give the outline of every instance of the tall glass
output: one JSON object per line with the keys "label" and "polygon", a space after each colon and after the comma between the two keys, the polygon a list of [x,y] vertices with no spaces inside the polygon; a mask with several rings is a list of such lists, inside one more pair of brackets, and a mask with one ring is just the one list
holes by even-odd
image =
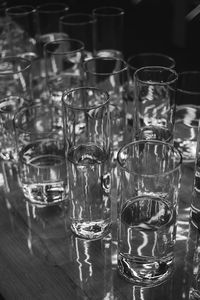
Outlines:
{"label": "tall glass", "polygon": [[67,35],[59,32],[59,18],[65,14],[69,9],[68,5],[63,2],[45,2],[47,3],[42,3],[36,7],[36,44],[37,60],[35,64],[35,68],[37,72],[37,76],[35,78],[35,84],[37,88],[35,92],[35,96],[41,97],[41,94],[45,98],[49,97],[48,91],[46,91],[45,78],[46,74],[45,73],[44,48],[44,46],[47,42],[54,41],[58,39],[62,39],[67,38]]}
{"label": "tall glass", "polygon": [[59,18],[65,14],[69,9],[69,8],[66,3],[58,2],[49,2],[38,5],[36,8],[37,12],[37,26],[38,36],[41,37],[46,34],[53,33],[59,33]]}
{"label": "tall glass", "polygon": [[136,128],[135,139],[155,139],[164,141],[169,142],[173,142],[174,125],[175,117],[175,108],[176,86],[178,78],[178,75],[175,70],[159,66],[151,66],[147,67],[144,67],[137,70],[134,75],[135,86],[136,104]]}
{"label": "tall glass", "polygon": [[6,57],[0,59],[0,155],[1,159],[6,160],[17,160],[16,152],[16,148],[14,134],[13,121],[14,115],[18,110],[21,107],[31,102],[31,64],[28,60],[18,57],[12,56]]}
{"label": "tall glass", "polygon": [[118,164],[120,171],[120,186],[119,193],[120,197],[119,206],[119,226],[118,249],[118,265],[119,273],[126,279],[136,285],[145,286],[153,286],[162,282],[168,278],[174,269],[174,249],[176,238],[176,219],[178,211],[178,197],[180,185],[181,173],[181,166],[182,158],[180,152],[170,144],[161,141],[145,140],[141,140],[127,144],[118,151]]}
{"label": "tall glass", "polygon": [[100,7],[93,9],[92,13],[95,20],[94,47],[94,52],[95,56],[103,56],[123,58],[123,47],[124,15],[124,11],[122,8],[109,6]]}
{"label": "tall glass", "polygon": [[94,29],[95,20],[91,14],[81,13],[74,13],[72,14],[67,14],[61,17],[59,21],[60,27],[60,31],[67,34],[70,38],[79,40],[84,44],[85,48],[85,58],[87,58],[92,57],[93,53]]}
{"label": "tall glass", "polygon": [[194,164],[195,160],[197,143],[198,128],[198,124],[200,116],[200,106],[199,102],[200,98],[200,84],[199,86],[200,78],[200,71],[194,71],[186,71],[178,74],[177,90],[176,97],[176,115],[174,137],[174,142],[176,147],[181,151],[183,155],[183,159],[184,163],[190,163]]}
{"label": "tall glass", "polygon": [[68,174],[68,187],[70,206],[70,216],[66,218],[70,221],[70,227],[73,233],[78,237],[90,240],[99,239],[108,234],[111,224],[110,178],[110,126],[109,103],[109,97],[107,93],[100,89],[87,87],[83,87],[74,89],[64,92],[62,96],[64,120],[64,133],[67,149],[66,154]]}
{"label": "tall glass", "polygon": [[15,115],[14,122],[15,134],[17,147],[20,185],[26,200],[33,204],[41,206],[48,206],[62,203],[67,200],[65,187],[66,173],[64,149],[62,119],[59,110],[56,106],[39,104],[34,104],[23,108]]}
{"label": "tall glass", "polygon": [[35,41],[36,33],[36,11],[34,7],[30,5],[18,5],[16,6],[11,6],[6,9],[7,23],[7,28],[8,42],[10,55],[19,55],[25,58],[32,60],[36,59],[36,39]]}
{"label": "tall glass", "polygon": [[46,80],[46,85],[50,92],[51,100],[56,103],[61,106],[61,99],[63,91],[67,89],[70,89],[84,85],[83,84],[82,64],[84,57],[84,45],[81,41],[73,39],[62,39],[54,41],[45,44],[44,49],[45,62]]}
{"label": "tall glass", "polygon": [[132,124],[130,124],[129,120],[132,119],[132,108],[129,104],[127,97],[128,83],[128,70],[126,62],[123,60],[118,58],[104,57],[95,57],[84,62],[83,67],[84,72],[85,76],[85,85],[90,86],[95,86],[99,88],[103,89],[107,91],[110,97],[111,126],[111,150],[113,158],[116,159],[116,155],[119,148],[129,137],[131,134]]}

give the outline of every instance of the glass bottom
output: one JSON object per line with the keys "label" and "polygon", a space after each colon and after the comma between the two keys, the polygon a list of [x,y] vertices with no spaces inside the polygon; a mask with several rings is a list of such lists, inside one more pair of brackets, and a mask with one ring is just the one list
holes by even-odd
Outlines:
{"label": "glass bottom", "polygon": [[127,280],[135,285],[145,287],[149,287],[156,286],[160,284],[169,279],[173,272],[174,266],[174,258],[171,257],[167,260],[157,261],[153,258],[145,257],[131,257],[120,253],[118,257],[118,270],[121,276]]}
{"label": "glass bottom", "polygon": [[110,218],[109,220],[88,221],[73,221],[71,225],[71,229],[74,234],[78,237],[84,239],[91,240],[95,240],[100,239],[107,235],[110,232],[111,224]]}

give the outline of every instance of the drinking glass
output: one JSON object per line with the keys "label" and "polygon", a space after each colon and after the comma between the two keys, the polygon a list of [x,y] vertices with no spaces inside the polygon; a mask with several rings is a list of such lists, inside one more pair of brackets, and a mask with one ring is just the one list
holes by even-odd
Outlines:
{"label": "drinking glass", "polygon": [[19,174],[20,184],[26,200],[33,204],[44,206],[54,205],[66,201],[66,194],[65,183],[66,173],[64,149],[62,118],[59,113],[58,108],[50,104],[46,105],[38,103],[20,109],[14,117],[14,124],[18,156]]}
{"label": "drinking glass", "polygon": [[129,127],[129,116],[133,117],[132,116],[132,108],[129,104],[127,97],[128,81],[128,71],[126,62],[123,60],[118,58],[104,57],[95,57],[84,62],[83,67],[84,73],[85,85],[98,87],[107,91],[109,95],[110,99],[111,125],[111,152],[115,161],[117,153],[119,148],[128,138],[130,134]]}
{"label": "drinking glass", "polygon": [[62,97],[63,107],[64,131],[64,136],[66,141],[67,149],[66,153],[68,174],[68,187],[70,206],[71,204],[69,220],[72,232],[78,237],[90,240],[100,239],[108,233],[111,225],[110,185],[110,158],[109,154],[110,142],[110,126],[109,103],[109,97],[106,91],[91,87],[81,87],[64,92]]}
{"label": "drinking glass", "polygon": [[20,55],[25,58],[35,59],[36,55],[35,51],[36,41],[35,39],[36,35],[36,11],[34,7],[30,5],[19,5],[15,6],[11,6],[6,9],[7,23],[7,28],[8,42],[10,55]]}
{"label": "drinking glass", "polygon": [[118,153],[118,164],[120,171],[120,182],[119,221],[118,256],[118,269],[122,277],[135,284],[141,286],[154,286],[168,279],[174,268],[174,249],[176,237],[176,219],[178,207],[178,196],[180,185],[182,156],[180,152],[170,144],[161,141],[153,140],[139,140],[127,144],[120,149]]}
{"label": "drinking glass", "polygon": [[48,2],[50,3],[45,3],[41,4],[36,7],[37,13],[37,25],[38,35],[41,36],[45,34],[52,33],[58,33],[59,31],[59,18],[65,14],[69,9],[69,7],[63,2]]}
{"label": "drinking glass", "polygon": [[37,42],[37,50],[40,57],[44,56],[43,55],[43,47],[46,42],[53,41],[59,37],[64,36],[60,34],[59,25],[59,18],[65,14],[68,11],[69,7],[64,3],[48,2],[50,3],[45,3],[37,6],[36,8],[37,32],[36,38]]}
{"label": "drinking glass", "polygon": [[59,3],[53,2],[47,2],[36,6],[36,46],[37,60],[35,63],[35,68],[37,76],[35,76],[35,85],[37,88],[35,92],[35,98],[37,95],[40,99],[42,94],[45,99],[49,97],[48,91],[46,91],[45,78],[46,74],[45,71],[44,50],[44,46],[47,42],[54,41],[60,39],[67,38],[67,35],[59,32],[59,18],[67,12],[69,8],[64,2],[57,2]]}
{"label": "drinking glass", "polygon": [[72,39],[61,39],[63,40],[58,40],[47,43],[44,47],[45,64],[46,76],[46,85],[50,92],[51,97],[51,101],[61,106],[62,104],[61,99],[63,91],[67,89],[71,89],[83,85],[82,82],[83,78],[82,71],[82,64],[84,57],[84,46],[82,42],[78,40]]}
{"label": "drinking glass", "polygon": [[85,58],[89,58],[92,57],[93,53],[94,27],[95,20],[91,14],[81,13],[74,13],[72,14],[67,14],[61,17],[59,22],[60,26],[60,31],[67,34],[70,38],[80,40],[84,44],[85,48]]}
{"label": "drinking glass", "polygon": [[176,97],[176,114],[174,136],[174,145],[182,152],[183,158],[183,163],[190,163],[194,164],[195,160],[196,151],[197,143],[198,123],[200,116],[200,108],[199,104],[200,96],[200,88],[199,84],[200,80],[200,71],[186,71],[178,74],[177,90]]}
{"label": "drinking glass", "polygon": [[132,101],[132,104],[134,108],[133,121],[132,119],[133,125],[135,128],[136,126],[136,122],[135,122],[137,118],[135,114],[136,114],[136,103],[135,86],[134,77],[135,71],[143,67],[152,66],[160,66],[174,69],[176,64],[175,60],[171,57],[165,54],[153,52],[148,52],[146,53],[138,53],[129,57],[128,57],[127,61],[129,74],[129,86],[128,95],[129,101]]}
{"label": "drinking glass", "polygon": [[175,113],[175,106],[176,86],[178,75],[175,70],[159,66],[150,66],[148,67],[144,67],[137,70],[134,75],[135,86],[136,104],[136,128],[135,139],[155,139],[164,141],[169,142],[173,142],[174,125]]}
{"label": "drinking glass", "polygon": [[1,159],[10,161],[11,160],[17,160],[13,123],[14,114],[18,111],[19,108],[26,104],[30,102],[31,98],[31,78],[30,74],[31,70],[31,64],[28,60],[18,57],[12,56],[8,56],[0,59],[0,155]]}
{"label": "drinking glass", "polygon": [[93,9],[92,13],[95,20],[94,33],[94,52],[95,56],[105,56],[123,58],[123,42],[124,20],[124,9],[117,7],[108,6],[106,7],[100,7]]}

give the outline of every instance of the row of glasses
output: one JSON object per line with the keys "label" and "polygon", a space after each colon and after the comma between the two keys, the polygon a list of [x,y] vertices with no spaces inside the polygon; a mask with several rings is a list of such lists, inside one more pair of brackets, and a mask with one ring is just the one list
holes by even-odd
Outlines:
{"label": "row of glasses", "polygon": [[35,55],[42,57],[43,53],[43,44],[56,39],[63,34],[73,39],[81,40],[85,45],[86,56],[101,54],[110,56],[117,56],[122,57],[122,46],[124,22],[124,10],[117,7],[100,7],[93,10],[91,14],[79,13],[70,13],[70,8],[64,3],[55,3],[53,2],[39,5],[35,7],[27,4],[8,7],[4,9],[6,17],[6,28],[8,39],[8,52],[11,51],[12,55],[19,54],[29,55],[33,59]]}
{"label": "row of glasses", "polygon": [[66,33],[69,37],[81,40],[85,45],[85,53],[86,57],[97,56],[101,56],[116,57],[123,58],[123,40],[124,18],[124,10],[118,7],[99,7],[92,10],[91,14],[75,13],[72,14],[68,13],[61,17],[59,21],[60,31]]}

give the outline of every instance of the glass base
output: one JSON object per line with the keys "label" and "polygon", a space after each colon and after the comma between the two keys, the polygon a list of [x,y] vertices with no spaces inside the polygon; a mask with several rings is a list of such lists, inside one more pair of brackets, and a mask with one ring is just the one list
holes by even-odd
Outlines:
{"label": "glass base", "polygon": [[71,229],[74,234],[78,237],[84,239],[91,240],[95,240],[100,239],[107,235],[110,232],[111,224],[110,220],[101,220],[97,221],[73,221],[71,225]]}
{"label": "glass base", "polygon": [[149,287],[156,286],[160,284],[169,279],[173,272],[174,266],[174,259],[172,258],[167,260],[157,261],[155,259],[151,259],[147,257],[129,257],[119,253],[118,260],[118,270],[121,276],[127,280],[135,285],[143,287]]}

